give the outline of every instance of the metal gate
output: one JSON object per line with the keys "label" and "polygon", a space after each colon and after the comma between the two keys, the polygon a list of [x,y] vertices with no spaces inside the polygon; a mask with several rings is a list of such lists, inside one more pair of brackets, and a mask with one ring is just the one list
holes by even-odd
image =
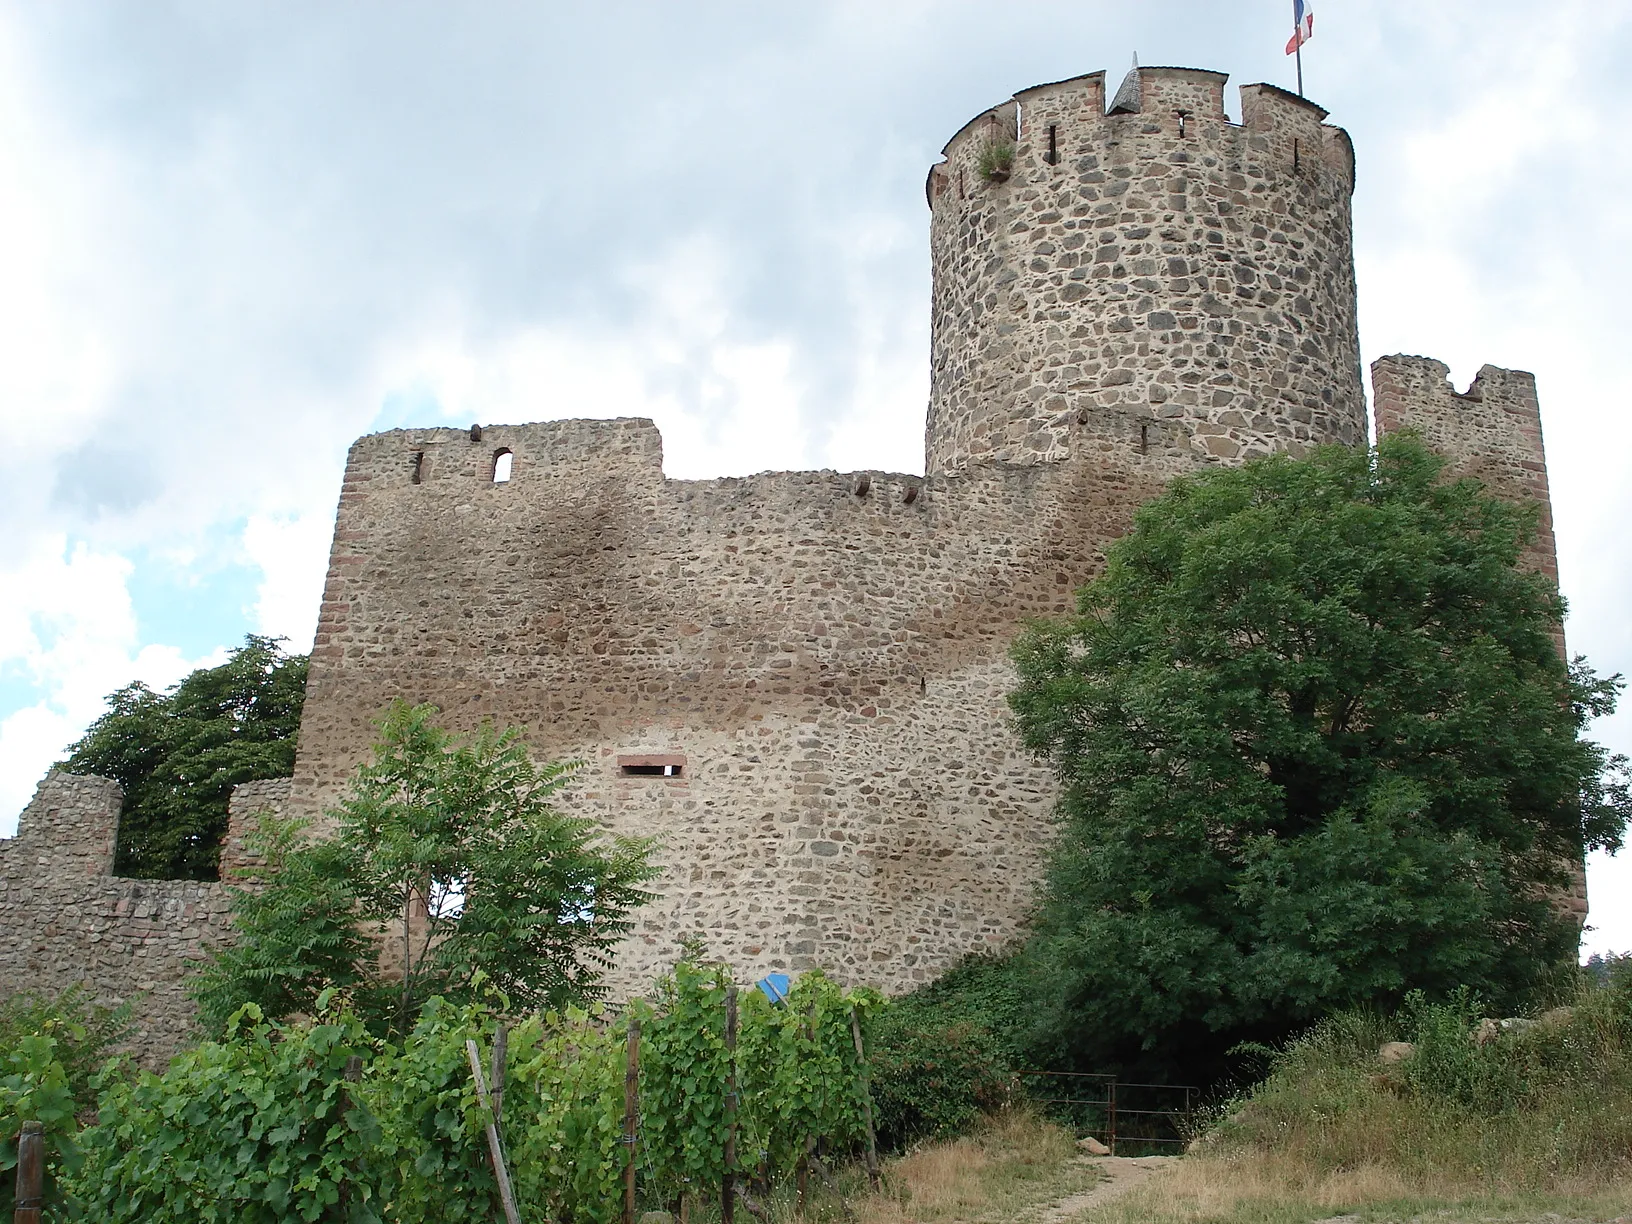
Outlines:
{"label": "metal gate", "polygon": [[1196,1086],[1123,1081],[1110,1074],[1033,1071],[1017,1072],[1022,1094],[1051,1118],[1101,1140],[1115,1154],[1133,1155],[1181,1149],[1190,1140],[1194,1111],[1201,1101],[1201,1090]]}

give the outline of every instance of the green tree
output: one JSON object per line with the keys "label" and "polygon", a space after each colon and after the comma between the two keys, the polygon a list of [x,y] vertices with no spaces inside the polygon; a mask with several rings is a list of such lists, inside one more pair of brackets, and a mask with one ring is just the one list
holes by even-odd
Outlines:
{"label": "green tree", "polygon": [[1596,678],[1581,660],[1566,669],[1552,637],[1565,609],[1550,581],[1518,567],[1536,513],[1491,497],[1475,482],[1445,480],[1443,461],[1412,437],[1390,437],[1374,451],[1322,448],[1303,461],[1280,456],[1176,481],[1109,552],[1105,573],[1081,591],[1076,616],[1031,627],[1014,647],[1020,682],[1010,701],[1027,746],[1053,761],[1063,782],[1061,826],[1028,958],[1038,976],[1041,1036],[1053,1058],[1102,1064],[1159,1050],[1187,1050],[1192,1065],[1242,1039],[1275,1040],[1340,1006],[1395,1003],[1411,988],[1442,996],[1463,985],[1508,1008],[1573,952],[1578,932],[1548,903],[1586,847],[1617,848],[1631,812],[1624,762],[1581,736],[1588,720],[1611,711],[1622,681]]}
{"label": "green tree", "polygon": [[[575,767],[572,763],[533,764],[517,731],[486,728],[460,741],[434,724],[435,707],[397,702],[383,715],[373,761],[360,767],[340,803],[329,814],[338,827],[334,839],[297,845],[289,828],[270,822],[263,843],[277,852],[258,886],[234,897],[235,946],[222,952],[194,985],[206,1012],[219,1020],[244,1001],[255,1000],[268,1016],[288,1015],[329,985],[349,988],[377,1025],[404,1034],[432,995],[468,1002],[484,982],[522,1009],[557,1008],[594,999],[616,942],[631,929],[632,912],[654,896],[643,887],[657,875],[649,839],[604,836],[593,819],[565,816],[552,803]],[[378,940],[356,938],[356,925],[379,934]]]}
{"label": "green tree", "polygon": [[247,886],[232,889],[233,924],[238,939],[219,950],[190,985],[204,1025],[215,1033],[224,1031],[230,1018],[247,1002],[256,1005],[264,1016],[282,1018],[298,1013],[313,1014],[320,992],[333,986],[354,991],[365,989],[364,968],[376,950],[356,920],[357,903],[345,847],[332,840],[310,840],[304,821],[264,819],[259,829],[245,840],[253,864],[240,872]]}
{"label": "green tree", "polygon": [[221,666],[196,670],[163,695],[138,681],[108,696],[108,711],[73,745],[60,769],[114,778],[125,790],[114,868],[118,874],[143,878],[215,879],[232,787],[245,781],[291,775],[306,681],[308,658],[284,654],[277,639],[249,635]]}

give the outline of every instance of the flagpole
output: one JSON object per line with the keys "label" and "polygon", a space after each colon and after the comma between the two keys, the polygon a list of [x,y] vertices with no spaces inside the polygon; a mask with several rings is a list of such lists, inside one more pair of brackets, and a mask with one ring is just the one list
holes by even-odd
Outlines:
{"label": "flagpole", "polygon": [[1301,40],[1296,49],[1297,81],[1297,92],[1301,98],[1304,94],[1303,76],[1301,62]]}

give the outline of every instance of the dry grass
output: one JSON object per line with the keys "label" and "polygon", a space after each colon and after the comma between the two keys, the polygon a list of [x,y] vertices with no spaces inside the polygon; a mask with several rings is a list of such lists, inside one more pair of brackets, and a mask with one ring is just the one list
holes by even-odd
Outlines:
{"label": "dry grass", "polygon": [[1073,1138],[1061,1128],[1025,1113],[1013,1112],[996,1117],[977,1135],[923,1147],[889,1164],[884,1192],[851,1200],[858,1224],[940,1224],[944,1222],[980,1222],[1020,1221],[1031,1217],[1053,1202],[1094,1185],[1100,1176],[1091,1165],[1077,1162]]}
{"label": "dry grass", "polygon": [[[1381,1068],[1374,1055],[1382,1041],[1397,1035],[1376,1017],[1337,1017],[1291,1050],[1267,1079],[1206,1136],[1201,1149],[1118,1200],[1079,1215],[1080,1224],[1227,1222],[1233,1224],[1286,1224],[1352,1216],[1355,1220],[1518,1221],[1632,1218],[1632,1065],[1625,1037],[1632,1023],[1624,992],[1585,992],[1569,1022],[1479,1047],[1443,1008],[1433,1026],[1417,1029],[1418,1056],[1392,1071]],[[1439,1043],[1422,1066],[1424,1033]]]}
{"label": "dry grass", "polygon": [[1194,1155],[1165,1169],[1126,1196],[1076,1216],[1073,1224],[1296,1224],[1341,1216],[1359,1221],[1538,1221],[1544,1218],[1610,1220],[1632,1213],[1632,1186],[1560,1185],[1545,1193],[1491,1194],[1488,1188],[1470,1184],[1458,1185],[1406,1176],[1398,1168],[1372,1163],[1348,1169],[1319,1170],[1273,1153],[1245,1152],[1227,1156]]}

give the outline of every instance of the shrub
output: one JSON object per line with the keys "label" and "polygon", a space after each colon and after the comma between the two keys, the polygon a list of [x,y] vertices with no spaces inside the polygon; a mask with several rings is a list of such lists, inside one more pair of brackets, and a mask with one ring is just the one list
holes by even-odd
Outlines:
{"label": "shrub", "polygon": [[329,1008],[330,998],[322,998],[316,1023],[288,1029],[266,1022],[252,1003],[228,1023],[228,1041],[204,1043],[178,1057],[163,1076],[148,1073],[103,1084],[98,1123],[81,1134],[84,1165],[66,1180],[75,1218],[112,1224],[153,1220],[270,1224],[317,1219],[376,1224],[381,1219],[369,1159],[380,1129],[372,1114],[355,1096],[345,1074],[350,1059],[373,1053],[373,1043],[357,1018]]}
{"label": "shrub", "polygon": [[55,1059],[63,1068],[69,1090],[77,1102],[90,1103],[90,1082],[108,1059],[110,1050],[129,1032],[131,1008],[128,1003],[113,1007],[96,1004],[84,984],[75,984],[55,995],[18,994],[0,1001],[0,1051],[11,1050],[24,1036],[39,1035],[53,1038]]}
{"label": "shrub", "polygon": [[880,1145],[896,1151],[919,1139],[963,1132],[1011,1097],[1015,1069],[1021,1064],[1024,1003],[1017,966],[1010,960],[972,956],[930,985],[892,1002],[873,1022],[870,1060],[876,1120]]}
{"label": "shrub", "polygon": [[[1313,1188],[1349,1169],[1385,1169],[1394,1194],[1504,1194],[1615,1183],[1632,1175],[1632,974],[1624,974],[1602,987],[1585,976],[1569,1013],[1477,1043],[1477,1001],[1465,992],[1435,1003],[1416,995],[1394,1016],[1354,1011],[1329,1018],[1281,1052],[1267,1078],[1250,1093],[1220,1108],[1220,1119],[1202,1141],[1202,1148],[1228,1157],[1250,1151],[1277,1182]],[[1380,1044],[1402,1037],[1415,1043],[1411,1057],[1392,1068],[1379,1064]]]}
{"label": "shrub", "polygon": [[994,139],[983,145],[977,157],[977,171],[984,180],[995,182],[1007,181],[1012,171],[1016,150],[1015,142],[1011,140]]}
{"label": "shrub", "polygon": [[13,1213],[18,1131],[23,1120],[39,1121],[44,1125],[46,1168],[45,1198],[48,1206],[60,1205],[59,1174],[78,1165],[76,1112],[92,1098],[92,1081],[112,1046],[128,1029],[129,1005],[110,1008],[94,1004],[83,986],[75,985],[55,996],[17,995],[0,1002],[0,1220]]}

